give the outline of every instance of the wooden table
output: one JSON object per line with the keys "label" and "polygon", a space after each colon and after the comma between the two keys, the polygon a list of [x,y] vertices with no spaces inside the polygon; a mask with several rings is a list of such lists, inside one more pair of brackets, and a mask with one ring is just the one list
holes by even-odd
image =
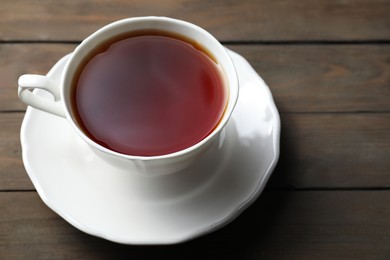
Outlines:
{"label": "wooden table", "polygon": [[[172,259],[390,259],[390,0],[346,0],[342,1],[308,0],[270,1],[263,0],[209,1],[174,0],[168,1],[101,1],[93,0],[41,1],[13,0],[0,3],[0,255],[0,259],[112,259],[116,258],[139,259],[157,258]],[[144,15],[162,15],[190,21],[210,31],[227,47],[243,55],[270,86],[281,116],[282,128],[280,161],[265,190],[258,200],[235,221],[219,231],[183,244],[168,246],[129,246],[117,244],[87,235],[73,227],[43,204],[26,173],[21,159],[20,128],[26,107],[17,98],[17,78],[24,73],[46,73],[59,58],[72,51],[81,40],[105,24],[122,18]]]}

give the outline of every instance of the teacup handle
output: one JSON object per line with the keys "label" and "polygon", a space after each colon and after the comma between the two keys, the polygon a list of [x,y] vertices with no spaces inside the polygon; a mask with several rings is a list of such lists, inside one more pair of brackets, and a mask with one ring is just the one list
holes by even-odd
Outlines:
{"label": "teacup handle", "polygon": [[[66,118],[65,112],[60,98],[60,94],[58,85],[49,78],[45,76],[32,74],[25,74],[20,77],[18,81],[18,94],[21,101],[28,105],[41,110],[61,117]],[[32,91],[36,88],[46,90],[54,96],[54,101],[48,99],[38,95]]]}

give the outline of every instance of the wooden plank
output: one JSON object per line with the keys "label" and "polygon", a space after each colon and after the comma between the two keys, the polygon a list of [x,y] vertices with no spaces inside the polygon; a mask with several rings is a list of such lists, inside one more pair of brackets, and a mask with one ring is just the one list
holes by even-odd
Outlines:
{"label": "wooden plank", "polygon": [[382,206],[390,204],[390,191],[359,191],[333,192],[266,192],[246,211],[233,222],[219,231],[186,243],[172,246],[145,246],[139,247],[120,245],[87,235],[75,229],[46,207],[34,192],[0,192],[0,259],[112,259],[116,258],[137,259],[152,259],[163,256],[167,259],[331,259],[388,259],[390,255],[390,208]]}
{"label": "wooden plank", "polygon": [[281,150],[280,160],[267,188],[281,188],[292,187],[296,188],[363,187],[390,187],[390,177],[389,173],[390,165],[388,158],[390,158],[390,113],[382,114],[282,114]]}
{"label": "wooden plank", "polygon": [[244,56],[269,85],[274,96],[279,112],[325,112],[386,111],[390,111],[390,94],[389,90],[390,82],[390,45],[313,45],[243,46],[227,46]]}
{"label": "wooden plank", "polygon": [[25,171],[22,160],[22,153],[20,141],[20,129],[24,113],[0,113],[0,190],[29,189],[34,189],[32,184]]}
{"label": "wooden plank", "polygon": [[[374,187],[390,187],[390,177],[389,173],[390,165],[390,118],[390,113],[376,114],[281,114],[282,126],[281,153],[279,165],[271,178],[268,188],[275,189],[290,187],[303,188],[314,188],[357,187],[361,188]],[[19,130],[23,113],[0,113],[0,190],[10,190],[29,189],[33,188],[22,165],[19,135]]]}
{"label": "wooden plank", "polygon": [[[389,93],[390,73],[390,45],[290,45],[226,45],[230,48],[243,55],[270,86],[280,112],[292,112],[375,111],[390,111]],[[25,73],[38,73],[45,74],[58,59],[75,48],[73,44],[0,44],[0,62],[2,79],[0,85],[0,111],[24,110],[25,106],[18,100],[16,90],[18,77]]]}
{"label": "wooden plank", "polygon": [[149,3],[140,0],[128,1],[100,1],[92,0],[84,1],[70,0],[61,2],[44,0],[32,5],[29,0],[17,0],[3,2],[0,11],[0,40],[81,40],[102,26],[113,21],[129,17],[151,15],[167,16],[186,20],[202,26],[221,40],[269,41],[314,40],[390,40],[390,17],[387,12],[390,8],[390,2],[386,0],[371,0],[318,1],[306,0],[280,1],[254,0],[230,1],[218,0],[214,1],[166,0]]}
{"label": "wooden plank", "polygon": [[1,69],[0,96],[0,111],[6,111],[25,110],[25,105],[19,101],[17,94],[17,81],[20,75],[28,73],[46,74],[51,67],[62,57],[74,49],[75,45],[59,44],[42,44],[44,45],[36,44],[0,44],[0,65]]}

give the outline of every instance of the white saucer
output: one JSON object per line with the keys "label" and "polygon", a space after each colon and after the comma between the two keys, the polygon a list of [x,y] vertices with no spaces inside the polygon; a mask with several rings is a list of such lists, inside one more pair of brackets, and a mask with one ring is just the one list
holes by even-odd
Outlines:
{"label": "white saucer", "polygon": [[[240,84],[239,100],[231,119],[221,136],[220,140],[196,163],[182,172],[154,177],[148,177],[114,168],[97,158],[75,134],[66,120],[29,107],[22,124],[21,137],[24,164],[28,174],[43,201],[54,211],[75,227],[87,233],[116,242],[128,244],[169,244],[182,242],[218,229],[232,221],[260,195],[277,162],[279,154],[280,120],[270,90],[244,58],[230,51],[232,57],[237,68]],[[59,80],[60,75],[68,56],[64,56],[51,70],[47,75],[55,81]],[[44,96],[46,92],[38,92]]]}

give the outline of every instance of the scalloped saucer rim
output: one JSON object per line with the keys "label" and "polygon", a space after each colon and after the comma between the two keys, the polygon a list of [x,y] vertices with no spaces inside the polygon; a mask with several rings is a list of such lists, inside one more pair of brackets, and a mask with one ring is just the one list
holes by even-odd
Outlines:
{"label": "scalloped saucer rim", "polygon": [[[221,135],[220,140],[194,165],[180,172],[166,176],[150,178],[115,169],[98,159],[89,149],[72,131],[65,120],[29,107],[23,120],[21,131],[21,141],[25,168],[39,195],[46,205],[75,227],[89,234],[124,244],[172,244],[186,241],[219,229],[229,223],[256,200],[264,188],[279,158],[280,119],[269,88],[244,58],[232,51],[229,52],[237,68],[240,84],[240,93],[238,102],[231,119]],[[53,78],[58,78],[65,63],[69,56],[66,55],[56,63],[46,76]],[[53,138],[50,133],[55,132],[64,136],[59,141]]]}

